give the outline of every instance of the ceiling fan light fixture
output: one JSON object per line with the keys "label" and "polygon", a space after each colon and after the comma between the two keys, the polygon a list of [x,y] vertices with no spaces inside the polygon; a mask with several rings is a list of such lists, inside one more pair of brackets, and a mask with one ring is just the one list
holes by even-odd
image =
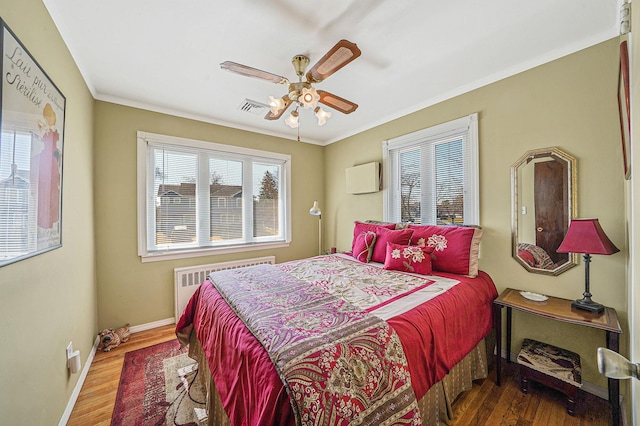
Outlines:
{"label": "ceiling fan light fixture", "polygon": [[299,117],[300,107],[313,110],[318,120],[318,125],[322,127],[331,116],[330,112],[322,110],[319,104],[325,105],[345,114],[350,114],[358,108],[357,104],[325,91],[315,89],[312,84],[320,83],[362,54],[356,44],[344,39],[337,43],[307,72],[309,57],[303,54],[295,55],[292,59],[292,63],[298,78],[298,82],[291,82],[287,78],[255,68],[229,61],[220,64],[221,69],[240,75],[268,81],[278,84],[284,84],[288,86],[288,92],[280,98],[269,96],[268,105],[260,104],[264,107],[269,107],[269,112],[263,116],[265,120],[279,120],[293,103],[295,108],[284,121],[290,127],[298,130],[298,140],[300,140],[299,131],[300,126]]}
{"label": "ceiling fan light fixture", "polygon": [[322,126],[326,123],[327,119],[331,117],[331,112],[326,111],[322,110],[323,109],[318,106],[314,109],[314,112],[318,120],[318,126]]}
{"label": "ceiling fan light fixture", "polygon": [[285,102],[282,98],[274,98],[273,96],[269,96],[269,105],[271,112],[275,115],[279,114],[281,110],[285,107],[286,103]]}
{"label": "ceiling fan light fixture", "polygon": [[285,122],[289,127],[294,128],[298,128],[299,126],[299,114],[297,110],[295,110],[290,113],[289,117],[285,120]]}
{"label": "ceiling fan light fixture", "polygon": [[298,101],[301,106],[306,109],[315,108],[317,104],[320,99],[320,95],[317,92],[315,88],[311,87],[304,87],[301,91],[299,98],[298,96]]}

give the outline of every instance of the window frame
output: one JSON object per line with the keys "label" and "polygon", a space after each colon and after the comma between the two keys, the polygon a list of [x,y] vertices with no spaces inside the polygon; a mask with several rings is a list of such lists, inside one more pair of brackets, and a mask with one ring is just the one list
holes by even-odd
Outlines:
{"label": "window frame", "polygon": [[[398,164],[394,164],[390,157],[390,152],[419,147],[432,147],[439,143],[443,142],[462,136],[463,142],[463,156],[465,163],[468,167],[464,174],[464,191],[465,202],[464,225],[480,225],[478,131],[478,114],[474,113],[467,116],[394,138],[383,141],[383,220],[391,222],[399,222],[400,218],[395,215],[396,207],[394,202],[400,192],[399,184],[401,180],[397,178]],[[421,174],[421,180],[425,177]]]}
{"label": "window frame", "polygon": [[[284,154],[210,142],[138,131],[137,136],[137,207],[138,255],[143,263],[148,262],[197,257],[211,255],[288,247],[291,242],[291,155]],[[209,151],[238,159],[242,157],[258,162],[263,161],[271,161],[282,162],[282,186],[284,194],[282,194],[282,228],[283,239],[276,241],[254,241],[218,246],[181,248],[162,250],[149,250],[149,243],[148,205],[147,200],[149,196],[148,190],[149,186],[147,181],[149,168],[153,166],[148,159],[148,151],[150,144],[171,145],[184,149],[194,149],[200,151]]]}

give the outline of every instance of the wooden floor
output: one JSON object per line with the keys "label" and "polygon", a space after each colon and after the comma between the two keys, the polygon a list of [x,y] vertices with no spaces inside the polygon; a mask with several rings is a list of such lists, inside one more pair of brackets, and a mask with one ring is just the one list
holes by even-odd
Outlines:
{"label": "wooden floor", "polygon": [[132,334],[129,341],[108,352],[97,351],[87,376],[68,422],[67,426],[109,426],[111,422],[111,417],[115,403],[125,353],[157,344],[176,338],[174,325],[169,325],[138,333]]}
{"label": "wooden floor", "polygon": [[[503,371],[503,386],[497,387],[494,382],[495,371],[489,378],[475,383],[472,389],[462,394],[453,405],[455,420],[451,424],[456,426],[471,425],[565,425],[569,426],[606,425],[612,424],[610,407],[606,401],[584,392],[579,392],[576,417],[569,416],[566,412],[564,396],[557,392],[531,382],[527,396],[519,390],[519,377],[515,364],[511,363]],[[110,425],[121,371],[125,353],[169,340],[175,339],[174,326],[170,325],[143,332],[132,334],[130,341],[109,352],[97,352],[68,423],[69,426]]]}

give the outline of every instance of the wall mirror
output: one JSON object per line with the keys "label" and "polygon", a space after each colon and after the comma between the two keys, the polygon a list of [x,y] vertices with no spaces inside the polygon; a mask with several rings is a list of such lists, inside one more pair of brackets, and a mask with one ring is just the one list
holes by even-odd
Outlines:
{"label": "wall mirror", "polygon": [[512,214],[512,257],[530,272],[551,275],[557,275],[577,265],[577,255],[570,253],[557,253],[556,251],[563,239],[568,227],[570,219],[577,216],[576,183],[576,159],[560,149],[554,147],[528,151],[511,166]]}

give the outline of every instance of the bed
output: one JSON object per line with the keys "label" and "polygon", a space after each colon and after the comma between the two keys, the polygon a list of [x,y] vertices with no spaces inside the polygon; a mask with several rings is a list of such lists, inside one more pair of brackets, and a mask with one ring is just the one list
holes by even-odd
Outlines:
{"label": "bed", "polygon": [[[454,249],[460,243],[459,230],[447,227],[400,229],[356,222],[352,253],[320,256],[273,265],[263,265],[213,273],[198,289],[187,305],[176,327],[178,338],[199,365],[199,375],[208,392],[208,425],[227,425],[348,424],[355,419],[362,424],[440,424],[452,419],[451,404],[458,394],[470,388],[473,380],[487,377],[493,346],[492,302],[498,295],[490,276],[477,268],[477,246],[481,229],[462,230],[468,238],[462,254]],[[448,243],[451,259],[443,254],[443,239]],[[459,273],[432,270],[436,268],[451,269]],[[467,269],[456,271],[457,265],[467,265]],[[424,237],[427,231],[438,239]]]}

